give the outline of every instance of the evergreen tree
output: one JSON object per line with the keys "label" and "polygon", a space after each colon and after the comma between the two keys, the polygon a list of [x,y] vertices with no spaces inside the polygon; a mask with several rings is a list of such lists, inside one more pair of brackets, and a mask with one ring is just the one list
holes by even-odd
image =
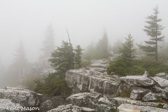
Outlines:
{"label": "evergreen tree", "polygon": [[109,52],[108,49],[109,51],[108,40],[107,33],[105,32],[102,38],[102,39],[99,40],[95,48],[95,53],[96,51],[95,57],[98,58],[107,58],[109,56]]}
{"label": "evergreen tree", "polygon": [[42,59],[49,58],[51,54],[51,52],[55,49],[54,38],[53,28],[52,25],[49,25],[46,31],[46,34],[45,39],[43,43],[43,49],[42,47],[43,55],[41,57]]}
{"label": "evergreen tree", "polygon": [[122,46],[122,41],[118,39],[113,45],[111,49],[112,49],[113,53],[118,54],[120,53],[120,49]]}
{"label": "evergreen tree", "polygon": [[129,34],[127,38],[126,39],[125,43],[122,44],[122,48],[120,48],[121,57],[129,59],[133,59],[134,57],[135,49],[133,47],[133,37]]}
{"label": "evergreen tree", "polygon": [[158,42],[163,41],[164,35],[163,37],[161,32],[164,28],[163,26],[158,23],[162,21],[161,20],[158,16],[159,12],[158,13],[158,8],[156,8],[158,7],[154,8],[154,13],[146,18],[149,19],[145,22],[149,25],[145,26],[144,32],[145,31],[148,36],[150,36],[150,40],[149,41],[145,41],[145,45],[146,43],[145,47],[144,45],[139,45],[140,48],[144,51],[145,51],[148,56],[154,56],[156,61],[158,60]]}
{"label": "evergreen tree", "polygon": [[74,60],[76,65],[80,68],[81,66],[81,62],[82,48],[79,46],[81,45],[77,45],[76,49],[74,50],[75,52],[75,56]]}
{"label": "evergreen tree", "polygon": [[51,62],[51,66],[54,67],[54,68],[59,74],[64,75],[64,74],[67,70],[75,68],[74,67],[74,56],[72,44],[68,42],[62,41],[62,43],[61,47],[57,47],[57,48],[53,53],[52,51],[51,58],[48,60]]}
{"label": "evergreen tree", "polygon": [[9,77],[9,81],[11,78],[13,82],[10,83],[15,84],[22,84],[26,77],[27,74],[28,76],[29,70],[29,64],[27,59],[25,55],[24,47],[22,41],[20,41],[18,48],[16,51],[16,52],[15,56],[14,61],[9,68],[7,72],[7,73]]}
{"label": "evergreen tree", "polygon": [[94,59],[95,53],[95,45],[92,41],[84,51],[83,57],[86,59],[91,60],[89,59]]}

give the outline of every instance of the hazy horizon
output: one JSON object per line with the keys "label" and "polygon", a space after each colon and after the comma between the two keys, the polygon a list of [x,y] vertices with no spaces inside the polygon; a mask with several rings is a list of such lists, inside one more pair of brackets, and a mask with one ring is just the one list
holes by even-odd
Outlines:
{"label": "hazy horizon", "polygon": [[1,51],[0,59],[6,67],[11,64],[16,50],[21,39],[23,41],[25,48],[26,56],[29,61],[32,62],[36,61],[40,55],[40,48],[42,48],[42,44],[46,33],[47,25],[52,24],[54,30],[55,44],[59,46],[62,40],[67,40],[66,28],[68,29],[71,39],[72,43],[75,45],[80,45],[83,47],[85,47],[93,41],[98,41],[103,35],[104,30],[106,30],[110,44],[114,43],[118,39],[123,40],[128,34],[132,35],[136,43],[139,43],[149,39],[143,30],[147,16],[151,15],[154,7],[158,6],[159,12],[159,16],[162,20],[161,24],[165,27],[163,34],[166,38],[164,39],[168,40],[168,13],[167,0],[104,0],[1,0],[0,3],[0,53]]}

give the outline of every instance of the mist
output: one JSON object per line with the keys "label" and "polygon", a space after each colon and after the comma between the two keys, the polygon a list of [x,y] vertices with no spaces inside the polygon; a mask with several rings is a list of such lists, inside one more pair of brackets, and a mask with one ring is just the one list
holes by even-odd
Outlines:
{"label": "mist", "polygon": [[19,43],[21,41],[23,42],[26,55],[27,59],[31,62],[36,62],[41,54],[42,43],[43,43],[47,28],[48,24],[52,24],[54,31],[55,44],[56,46],[60,45],[62,40],[68,40],[66,29],[67,28],[69,32],[71,40],[74,45],[81,45],[83,49],[92,42],[97,42],[103,35],[104,30],[106,31],[109,39],[110,44],[112,44],[118,40],[118,39],[123,40],[128,34],[132,35],[136,43],[142,42],[149,37],[147,37],[143,30],[145,23],[146,17],[153,13],[152,12],[154,7],[158,6],[159,12],[160,12],[159,16],[162,20],[161,24],[166,28],[162,31],[168,41],[167,35],[168,36],[167,28],[168,24],[168,12],[167,14],[168,6],[167,8],[168,0],[141,0],[137,1],[133,0],[95,0],[14,0],[1,0],[0,3],[0,51],[1,53],[0,58],[4,66],[7,68],[13,61],[14,56]]}

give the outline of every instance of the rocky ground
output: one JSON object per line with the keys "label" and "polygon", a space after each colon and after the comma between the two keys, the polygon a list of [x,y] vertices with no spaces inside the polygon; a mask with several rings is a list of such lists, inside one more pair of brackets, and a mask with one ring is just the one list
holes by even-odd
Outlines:
{"label": "rocky ground", "polygon": [[[8,87],[4,89],[0,89],[0,107],[5,107],[3,106],[12,107],[39,107],[40,112],[168,112],[168,74],[164,73],[159,73],[152,77],[148,76],[146,73],[142,75],[136,76],[135,75],[131,76],[120,77],[116,75],[107,75],[106,68],[108,64],[108,60],[97,60],[92,62],[90,66],[85,68],[73,70],[69,70],[66,74],[65,78],[68,84],[72,89],[72,95],[67,98],[61,97],[63,96],[58,96],[47,98],[37,93],[25,89],[11,88]],[[8,109],[4,110],[4,108],[1,108],[0,112],[15,112]]]}
{"label": "rocky ground", "polygon": [[[152,77],[148,76],[146,73],[142,75],[136,76],[134,75],[130,76],[120,77],[116,75],[110,75],[112,76],[107,75],[106,70],[106,66],[107,68],[108,61],[104,60],[97,60],[92,63],[90,67],[80,69],[76,70],[69,70],[66,74],[66,78],[65,78],[68,84],[73,90],[73,94],[66,99],[67,100],[69,104],[68,105],[60,106],[57,108],[50,111],[48,112],[60,112],[61,107],[71,107],[72,109],[77,107],[79,109],[71,112],[168,112],[168,74],[164,73],[159,73]],[[85,110],[82,109],[87,109]],[[69,112],[71,111],[66,111]]]}

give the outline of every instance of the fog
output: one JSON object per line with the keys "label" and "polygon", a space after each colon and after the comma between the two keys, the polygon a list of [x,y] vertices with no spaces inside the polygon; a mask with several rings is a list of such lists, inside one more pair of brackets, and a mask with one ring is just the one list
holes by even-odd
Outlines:
{"label": "fog", "polygon": [[0,59],[5,67],[11,64],[13,60],[15,52],[21,40],[24,44],[25,52],[26,52],[26,56],[30,62],[35,62],[39,57],[41,52],[40,52],[48,24],[52,24],[54,31],[55,44],[59,46],[62,40],[68,40],[66,29],[67,28],[69,32],[72,43],[75,45],[80,44],[83,48],[93,41],[98,41],[102,36],[105,29],[109,39],[111,44],[112,44],[119,39],[123,40],[128,34],[132,34],[136,43],[142,42],[146,39],[148,39],[148,37],[143,30],[147,16],[152,15],[154,7],[158,6],[160,12],[159,16],[162,20],[161,24],[166,27],[164,28],[163,33],[168,41],[168,7],[167,8],[168,0],[0,0],[0,53]]}

